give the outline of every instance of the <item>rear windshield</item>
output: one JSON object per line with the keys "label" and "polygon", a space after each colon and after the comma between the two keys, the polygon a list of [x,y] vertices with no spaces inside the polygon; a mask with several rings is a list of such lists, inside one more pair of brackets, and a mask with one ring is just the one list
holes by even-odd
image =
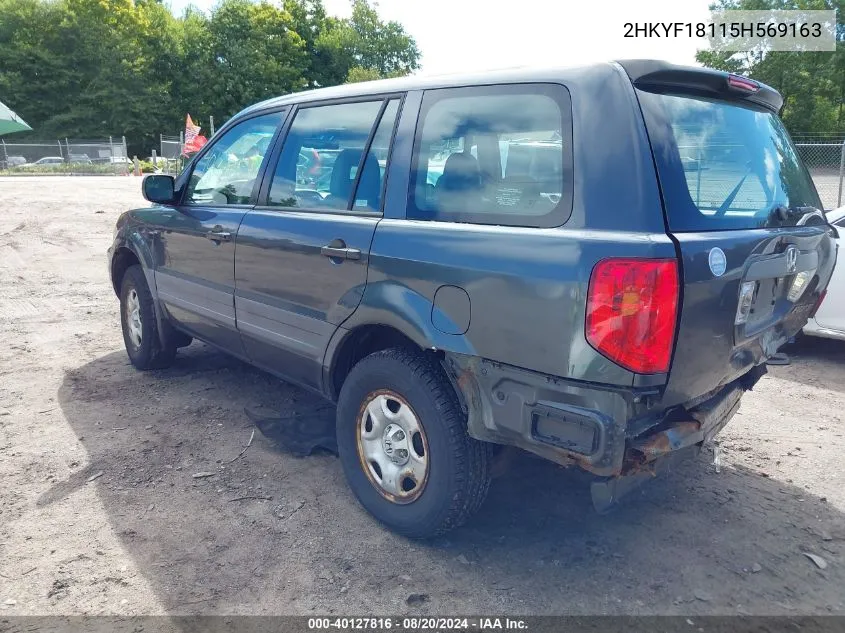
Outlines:
{"label": "rear windshield", "polygon": [[670,230],[679,232],[753,228],[797,225],[812,210],[821,208],[820,200],[810,177],[779,118],[771,112],[761,108],[693,97],[638,91],[664,195]]}

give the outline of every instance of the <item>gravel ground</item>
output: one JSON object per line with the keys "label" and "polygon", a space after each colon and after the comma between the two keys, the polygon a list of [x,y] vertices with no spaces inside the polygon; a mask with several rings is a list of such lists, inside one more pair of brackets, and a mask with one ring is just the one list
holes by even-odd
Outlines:
{"label": "gravel ground", "polygon": [[[172,369],[140,374],[129,366],[119,331],[118,304],[108,281],[105,256],[115,219],[122,210],[141,203],[138,178],[0,178],[0,494],[0,614],[303,614],[494,613],[523,614],[845,614],[845,394],[845,344],[813,341],[793,347],[791,366],[775,367],[743,401],[740,412],[713,446],[668,478],[655,481],[606,517],[591,511],[586,477],[519,453],[496,482],[482,511],[468,526],[432,543],[409,542],[384,530],[360,509],[347,489],[337,459],[327,454],[294,459],[259,434],[239,459],[253,428],[244,413],[245,405],[308,412],[322,409],[315,397],[197,343],[182,351]],[[818,555],[827,566],[822,570],[805,553]]]}

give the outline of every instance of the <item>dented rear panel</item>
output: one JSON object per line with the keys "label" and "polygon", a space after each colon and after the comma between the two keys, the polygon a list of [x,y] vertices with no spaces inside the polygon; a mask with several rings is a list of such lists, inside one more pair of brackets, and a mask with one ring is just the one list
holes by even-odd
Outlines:
{"label": "dented rear panel", "polygon": [[[663,400],[663,406],[693,402],[736,379],[771,356],[802,328],[831,277],[836,255],[834,236],[824,217],[815,187],[774,109],[771,89],[751,83],[750,88],[737,91],[728,83],[731,76],[705,71],[709,92],[696,83],[694,71],[687,71],[672,84],[642,77],[634,81],[650,141],[662,194],[667,231],[676,244],[681,270],[681,299],[674,355]],[[753,98],[758,91],[767,95],[767,100]]]}

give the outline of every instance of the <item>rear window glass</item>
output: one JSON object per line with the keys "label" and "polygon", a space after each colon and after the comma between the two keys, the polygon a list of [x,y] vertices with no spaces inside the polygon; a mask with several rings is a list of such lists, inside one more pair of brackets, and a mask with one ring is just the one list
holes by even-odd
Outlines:
{"label": "rear window glass", "polygon": [[692,97],[653,93],[639,90],[639,95],[663,190],[670,229],[677,231],[701,231],[797,225],[804,215],[822,206],[810,177],[779,118],[770,111],[756,107]]}
{"label": "rear window glass", "polygon": [[522,226],[556,226],[566,221],[571,207],[571,168],[570,111],[568,94],[562,86],[542,84],[527,84],[462,88],[428,91],[424,98],[415,151],[414,179],[408,217],[414,219]]}

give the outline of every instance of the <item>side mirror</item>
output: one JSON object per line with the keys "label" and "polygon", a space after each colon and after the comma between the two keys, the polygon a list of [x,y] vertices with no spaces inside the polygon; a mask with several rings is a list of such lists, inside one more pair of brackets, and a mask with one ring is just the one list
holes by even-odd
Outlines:
{"label": "side mirror", "polygon": [[154,203],[165,204],[170,204],[174,203],[175,193],[174,177],[167,175],[147,175],[142,182],[142,194],[146,200]]}

